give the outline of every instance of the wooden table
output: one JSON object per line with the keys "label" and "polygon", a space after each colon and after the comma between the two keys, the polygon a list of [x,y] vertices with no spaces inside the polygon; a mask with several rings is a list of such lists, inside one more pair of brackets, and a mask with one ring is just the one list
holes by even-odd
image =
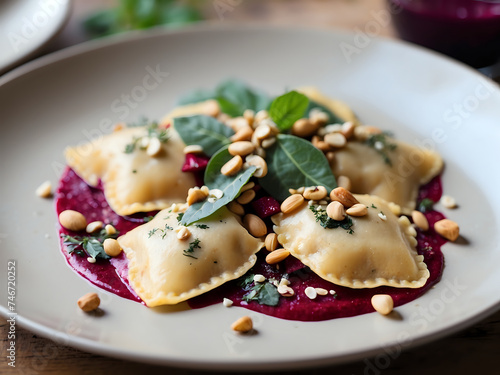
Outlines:
{"label": "wooden table", "polygon": [[[500,310],[482,321],[461,332],[424,346],[404,351],[388,362],[369,357],[359,362],[336,366],[299,371],[281,372],[287,374],[390,374],[440,375],[444,374],[497,373],[500,366]],[[266,0],[243,0],[221,21],[214,9],[212,1],[207,1],[205,14],[213,22],[247,22],[281,25],[298,25],[327,28],[340,28],[362,32],[369,22],[373,20],[377,13],[384,10],[384,0],[282,0],[278,1]],[[0,361],[0,374],[103,374],[114,373],[122,375],[141,373],[154,374],[166,373],[175,375],[202,373],[197,371],[154,366],[109,358],[87,353],[68,347],[59,345],[47,339],[39,337],[28,331],[18,328],[17,337],[16,369],[8,368],[5,358],[7,346],[7,322],[0,318],[0,325],[2,345],[2,357]],[[84,0],[75,0],[72,14],[67,25],[53,42],[48,45],[44,52],[56,50],[87,40],[80,26],[83,17],[99,7],[114,1]],[[378,34],[383,37],[396,38],[395,34],[390,23],[384,24],[378,29]]]}

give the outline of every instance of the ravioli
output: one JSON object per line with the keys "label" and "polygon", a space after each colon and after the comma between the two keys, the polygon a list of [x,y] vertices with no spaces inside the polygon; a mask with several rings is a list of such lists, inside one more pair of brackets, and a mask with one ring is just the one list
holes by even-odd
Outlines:
{"label": "ravioli", "polygon": [[[300,210],[287,214],[281,213],[273,216],[274,230],[278,235],[278,240],[290,253],[322,278],[335,284],[351,288],[371,288],[384,285],[401,288],[418,288],[423,286],[430,275],[422,255],[418,255],[416,249],[416,232],[406,216],[398,217],[392,213],[389,203],[379,197],[367,195],[355,195],[359,202],[369,207],[367,216],[360,217],[351,217],[353,234],[341,228],[325,229],[317,222],[313,213],[305,203]],[[384,221],[378,214],[382,212],[386,216]]]}
{"label": "ravioli", "polygon": [[166,304],[175,304],[204,293],[217,287],[230,280],[238,278],[247,272],[256,262],[256,254],[263,245],[262,241],[250,235],[242,226],[233,214],[223,208],[208,219],[189,226],[190,237],[184,240],[179,240],[175,229],[178,227],[177,214],[168,209],[160,211],[151,222],[141,225],[118,239],[129,260],[129,281],[131,286],[146,304],[151,307]]}
{"label": "ravioli", "polygon": [[342,148],[335,152],[335,159],[331,166],[335,176],[343,175],[349,177],[352,183],[350,190],[354,193],[376,195],[388,201],[398,204],[404,213],[409,214],[416,206],[419,186],[427,183],[441,172],[443,165],[442,158],[435,152],[415,147],[403,142],[388,138],[392,144],[396,145],[395,149],[384,151],[390,161],[390,165],[376,149],[366,144],[355,141],[350,141]]}
{"label": "ravioli", "polygon": [[147,129],[143,127],[132,127],[119,130],[81,146],[66,148],[65,155],[69,166],[74,169],[76,173],[90,185],[95,187],[102,180],[105,197],[111,208],[119,215],[128,215],[138,212],[145,212],[162,209],[169,207],[172,203],[184,200],[190,187],[196,186],[194,175],[180,171],[185,160],[183,150],[185,146],[178,134],[172,127],[168,129],[168,140],[161,144],[161,150],[157,156],[151,156],[138,146],[130,153],[125,152],[126,147],[139,138],[147,135]]}

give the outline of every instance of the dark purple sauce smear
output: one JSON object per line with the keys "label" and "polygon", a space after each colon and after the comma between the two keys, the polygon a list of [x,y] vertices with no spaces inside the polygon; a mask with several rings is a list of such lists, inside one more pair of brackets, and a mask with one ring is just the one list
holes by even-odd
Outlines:
{"label": "dark purple sauce smear", "polygon": [[[254,301],[247,302],[242,299],[247,292],[240,287],[237,280],[229,282],[209,292],[188,301],[190,308],[201,308],[221,302],[223,298],[230,298],[235,306],[239,306],[268,315],[284,319],[303,321],[318,321],[360,315],[374,311],[370,301],[373,294],[390,294],[396,307],[415,300],[440,280],[444,265],[444,260],[440,247],[447,241],[433,231],[433,224],[444,217],[441,213],[434,211],[425,213],[431,228],[426,232],[418,231],[418,253],[423,255],[431,275],[425,285],[418,289],[383,287],[368,289],[352,289],[336,285],[322,279],[312,272],[297,259],[289,257],[277,267],[269,265],[264,260],[267,250],[259,252],[257,264],[248,272],[279,280],[286,274],[296,295],[289,297],[281,297],[278,306],[273,307],[260,304]],[[100,188],[91,188],[72,171],[69,167],[62,176],[56,196],[57,200],[56,207],[58,215],[62,210],[71,209],[79,211],[86,217],[88,222],[98,220],[112,224],[123,234],[143,223],[142,218],[121,217],[113,212],[109,207]],[[100,260],[93,264],[89,263],[86,258],[73,254],[68,254],[63,244],[62,250],[70,266],[92,283],[119,296],[140,302],[139,298],[130,287],[127,280],[127,261],[124,254],[110,261]],[[441,180],[439,176],[420,189],[419,201],[427,197],[437,203],[442,193]],[[305,295],[304,291],[307,286],[336,291],[334,295],[330,294],[311,300]],[[76,235],[60,227],[60,233]]]}

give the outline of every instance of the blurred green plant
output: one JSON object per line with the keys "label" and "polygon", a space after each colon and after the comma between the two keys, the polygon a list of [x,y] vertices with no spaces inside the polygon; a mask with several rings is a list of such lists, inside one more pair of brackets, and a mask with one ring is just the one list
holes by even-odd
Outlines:
{"label": "blurred green plant", "polygon": [[146,29],[154,26],[165,25],[172,27],[177,27],[202,20],[203,18],[198,6],[199,1],[194,0],[188,1],[166,0],[119,0],[118,6],[112,8],[99,11],[93,14],[85,20],[83,24],[86,31],[91,37],[95,38],[109,35],[131,30],[142,29]]}

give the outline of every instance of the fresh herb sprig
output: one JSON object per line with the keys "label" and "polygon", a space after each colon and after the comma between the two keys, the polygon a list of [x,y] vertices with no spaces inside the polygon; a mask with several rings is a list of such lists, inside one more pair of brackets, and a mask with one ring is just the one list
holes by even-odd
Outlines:
{"label": "fresh herb sprig", "polygon": [[418,210],[424,213],[427,212],[432,211],[434,206],[435,202],[428,198],[424,198],[418,205]]}
{"label": "fresh herb sprig", "polygon": [[316,220],[323,228],[328,229],[342,228],[342,229],[346,230],[349,234],[353,234],[354,232],[352,228],[353,224],[352,219],[347,215],[342,221],[338,221],[333,219],[328,216],[326,211],[318,206],[312,205],[308,206],[315,216]]}
{"label": "fresh herb sprig", "polygon": [[116,6],[96,12],[86,19],[83,25],[88,34],[93,37],[100,37],[136,29],[146,29],[157,25],[179,26],[198,21],[203,19],[202,15],[198,7],[194,4],[192,0],[181,2],[173,0],[156,0],[152,1],[136,0],[120,0]]}

